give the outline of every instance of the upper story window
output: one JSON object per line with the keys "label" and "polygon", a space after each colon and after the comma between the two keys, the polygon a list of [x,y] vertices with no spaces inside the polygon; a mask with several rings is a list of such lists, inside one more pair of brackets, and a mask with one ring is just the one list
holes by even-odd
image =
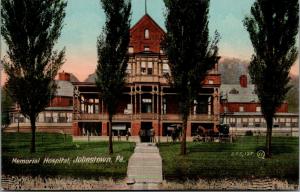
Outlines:
{"label": "upper story window", "polygon": [[134,48],[133,47],[129,47],[128,49],[128,53],[133,53],[134,52]]}
{"label": "upper story window", "polygon": [[130,63],[129,65],[128,63],[126,71],[127,74],[131,74],[132,67]]}
{"label": "upper story window", "polygon": [[153,71],[153,66],[152,62],[148,62],[147,74],[150,75],[152,75]]}
{"label": "upper story window", "polygon": [[239,109],[240,112],[244,112],[244,106],[240,106]]}
{"label": "upper story window", "polygon": [[146,75],[146,62],[142,62],[141,65],[141,73],[142,75]]}
{"label": "upper story window", "polygon": [[149,46],[145,46],[144,49],[144,51],[150,51],[150,50]]}
{"label": "upper story window", "polygon": [[144,34],[145,39],[149,39],[149,30],[147,29],[145,29]]}
{"label": "upper story window", "polygon": [[261,107],[259,106],[256,107],[256,112],[261,112]]}
{"label": "upper story window", "polygon": [[168,64],[166,63],[164,63],[163,66],[163,74],[169,74],[170,73],[170,69]]}

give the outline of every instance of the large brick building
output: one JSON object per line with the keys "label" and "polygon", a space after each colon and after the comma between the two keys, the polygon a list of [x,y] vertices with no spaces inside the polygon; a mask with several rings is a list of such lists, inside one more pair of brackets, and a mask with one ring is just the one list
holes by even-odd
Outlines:
{"label": "large brick building", "polygon": [[[165,136],[170,135],[170,127],[175,126],[180,126],[181,122],[178,103],[176,99],[177,95],[168,84],[164,74],[170,73],[168,60],[161,47],[161,42],[164,37],[165,32],[147,13],[130,29],[130,44],[128,50],[130,56],[127,70],[126,85],[123,91],[123,97],[117,109],[117,113],[113,119],[113,130],[115,133],[118,129],[124,135],[128,130],[132,136],[138,136],[140,130],[148,130],[154,128],[156,135]],[[105,105],[99,96],[95,83],[95,75],[91,75],[85,82],[79,82],[73,83],[74,87],[74,100],[73,135],[78,136],[87,134],[107,136],[108,132],[108,116],[106,110]],[[205,80],[203,87],[193,108],[189,117],[187,128],[187,136],[190,137],[196,129],[199,124],[208,129],[215,129],[219,123],[220,99],[219,101],[220,75],[218,72],[217,62],[215,67],[210,71]]]}
{"label": "large brick building", "polygon": [[[124,135],[128,132],[132,135],[131,139],[136,140],[141,129],[149,133],[149,129],[153,128],[160,139],[171,135],[171,131],[174,126],[180,126],[181,120],[176,94],[168,84],[164,74],[170,74],[169,62],[161,47],[161,42],[165,35],[164,31],[147,13],[130,29],[130,44],[128,48],[129,58],[126,81],[122,99],[117,109],[117,113],[113,119],[113,133]],[[253,85],[248,83],[246,75],[242,75],[238,84],[222,84],[217,62],[214,68],[209,72],[203,83],[203,87],[190,112],[187,127],[187,136],[190,140],[199,125],[207,129],[216,129],[219,123],[229,124],[232,134],[244,134],[249,131],[264,133],[266,129],[266,124],[261,112],[260,104]],[[50,105],[37,117],[37,132],[58,132],[71,134],[79,139],[88,135],[96,138],[107,139],[108,131],[108,117],[105,104],[99,96],[95,83],[95,74],[90,75],[83,83],[71,74],[63,72],[58,75],[57,85],[58,89],[55,97],[50,99]],[[277,111],[274,121],[274,134],[281,133],[291,135],[298,135],[298,114],[288,113],[287,103],[284,103]],[[11,123],[5,131],[30,131],[30,124],[29,120],[20,115],[17,107],[11,112]]]}

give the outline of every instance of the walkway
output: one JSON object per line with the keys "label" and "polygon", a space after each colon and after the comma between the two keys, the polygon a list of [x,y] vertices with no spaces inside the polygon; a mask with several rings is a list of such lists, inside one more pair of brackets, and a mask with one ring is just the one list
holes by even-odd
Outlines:
{"label": "walkway", "polygon": [[162,182],[162,160],[158,149],[154,143],[137,143],[133,154],[129,160],[127,172],[127,183],[131,190],[152,190],[159,189],[159,186]]}

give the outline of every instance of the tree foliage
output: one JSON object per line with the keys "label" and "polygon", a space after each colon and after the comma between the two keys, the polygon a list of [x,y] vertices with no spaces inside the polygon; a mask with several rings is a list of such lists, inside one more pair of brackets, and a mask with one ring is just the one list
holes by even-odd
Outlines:
{"label": "tree foliage", "polygon": [[183,124],[183,139],[181,151],[181,155],[186,153],[186,146],[185,142],[186,138],[186,128],[188,116],[194,101],[196,98],[201,88],[201,83],[210,69],[212,69],[219,59],[218,54],[218,49],[217,44],[219,40],[219,36],[216,31],[214,40],[210,40],[209,36],[208,21],[209,6],[210,0],[165,0],[165,4],[167,9],[166,27],[167,31],[164,44],[166,53],[170,62],[171,76],[171,82],[178,95],[180,108],[180,112],[182,116]]}
{"label": "tree foliage", "polygon": [[287,93],[291,87],[288,84],[290,79],[289,74],[291,67],[296,60],[298,52],[295,44],[298,31],[299,15],[298,17],[299,7],[298,0],[291,0],[287,1],[279,0],[256,0],[251,8],[251,14],[244,19],[244,25],[249,33],[250,39],[252,43],[254,50],[249,68],[249,72],[253,82],[256,86],[258,97],[261,103],[262,112],[267,123],[267,143],[266,141],[267,155],[271,156],[271,139],[273,123],[273,118],[276,112],[276,110],[283,102]]}
{"label": "tree foliage", "polygon": [[112,117],[116,112],[116,108],[118,104],[119,100],[122,95],[122,91],[125,85],[126,70],[127,66],[128,58],[128,52],[127,54],[130,38],[130,28],[131,6],[131,2],[128,0],[101,0],[101,3],[106,15],[106,21],[105,26],[102,33],[99,37],[97,42],[98,56],[98,63],[96,72],[97,76],[96,80],[96,84],[99,90],[101,97],[106,105],[108,111],[109,117],[109,153],[113,153],[112,142]]}
{"label": "tree foliage", "polygon": [[2,87],[1,90],[1,128],[6,128],[10,123],[10,116],[9,112],[10,112],[12,105],[13,107],[13,102],[11,98]]}
{"label": "tree foliage", "polygon": [[38,115],[48,104],[51,96],[55,94],[56,88],[54,78],[64,61],[65,50],[58,51],[53,51],[54,46],[61,33],[62,25],[65,14],[66,1],[60,0],[2,0],[1,14],[2,20],[1,33],[8,47],[7,55],[4,59],[4,68],[8,78],[5,86],[8,93],[14,101],[18,103],[22,114],[31,121],[32,135],[32,139],[31,152],[35,152],[35,120]]}

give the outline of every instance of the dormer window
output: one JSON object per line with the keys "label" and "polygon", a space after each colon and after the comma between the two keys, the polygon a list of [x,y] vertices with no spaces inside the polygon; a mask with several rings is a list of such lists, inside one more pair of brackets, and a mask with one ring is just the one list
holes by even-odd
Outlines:
{"label": "dormer window", "polygon": [[149,39],[149,30],[147,29],[145,29],[144,34],[145,39]]}
{"label": "dormer window", "polygon": [[233,94],[239,94],[239,91],[234,88],[228,93]]}

